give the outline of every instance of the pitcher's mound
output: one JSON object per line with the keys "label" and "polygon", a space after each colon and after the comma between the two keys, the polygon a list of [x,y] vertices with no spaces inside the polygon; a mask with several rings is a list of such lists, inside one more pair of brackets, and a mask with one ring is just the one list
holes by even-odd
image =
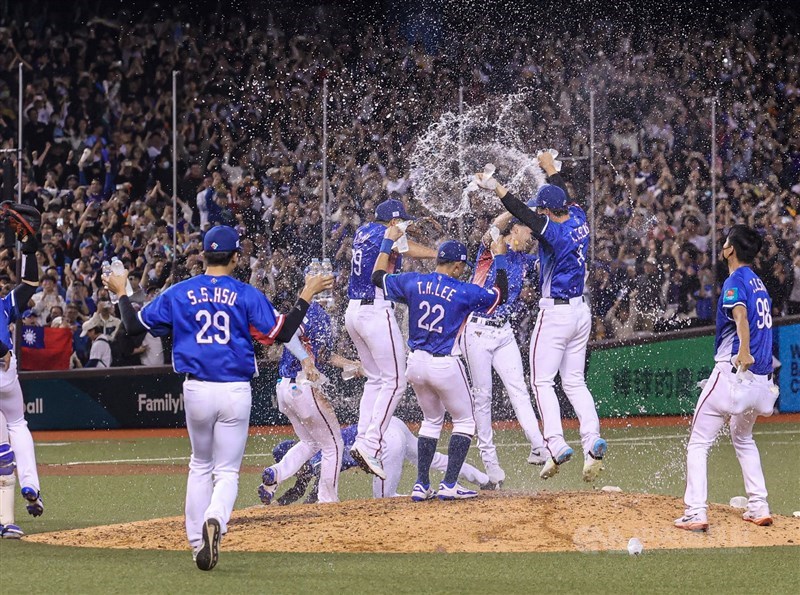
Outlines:
{"label": "pitcher's mound", "polygon": [[[721,505],[712,505],[709,510],[710,532],[695,534],[674,528],[673,520],[682,514],[683,504],[678,498],[658,495],[594,492],[545,492],[530,494],[502,492],[483,492],[475,499],[462,501],[413,503],[408,497],[383,500],[360,500],[331,504],[253,507],[235,512],[221,545],[224,551],[335,552],[529,552],[625,550],[629,539],[636,536],[643,542],[645,551],[659,549],[773,546],[800,544],[800,519],[775,515],[773,527],[759,527],[741,520],[742,511]],[[27,536],[27,540],[52,544],[87,547],[188,550],[182,517],[167,518]]]}

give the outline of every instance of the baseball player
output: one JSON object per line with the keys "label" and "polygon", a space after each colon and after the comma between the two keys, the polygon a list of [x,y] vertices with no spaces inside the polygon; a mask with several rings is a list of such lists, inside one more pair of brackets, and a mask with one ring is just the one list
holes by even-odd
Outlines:
{"label": "baseball player", "polygon": [[554,389],[555,374],[560,373],[564,390],[579,419],[581,440],[584,453],[583,480],[593,482],[602,469],[602,460],[607,450],[607,442],[600,437],[599,420],[592,396],[586,385],[584,373],[586,349],[591,328],[591,312],[583,296],[590,231],[584,211],[577,204],[570,204],[565,185],[555,166],[552,154],[545,152],[538,157],[540,165],[548,177],[548,183],[539,188],[535,197],[526,204],[517,199],[492,177],[476,174],[476,181],[480,187],[495,191],[506,209],[531,229],[539,244],[541,301],[540,309],[531,339],[530,352],[531,383],[543,423],[545,441],[549,456],[539,476],[545,480],[558,473],[560,465],[571,459],[573,451],[564,440],[560,409]]}
{"label": "baseball player", "polygon": [[[294,475],[302,464],[321,450],[319,501],[325,503],[338,502],[338,480],[343,454],[340,426],[333,409],[321,388],[315,388],[310,382],[318,382],[319,374],[315,366],[316,362],[329,361],[332,365],[342,368],[359,366],[359,362],[352,361],[332,352],[335,340],[331,319],[319,303],[313,303],[309,308],[298,335],[305,352],[302,362],[287,349],[283,352],[279,367],[280,378],[276,388],[279,411],[288,417],[300,440],[293,447],[290,455],[284,458],[282,464],[265,468],[262,477],[263,484],[258,489],[260,498],[266,505],[271,502],[280,482]],[[298,383],[298,376],[302,370],[305,374],[306,381]]]}
{"label": "baseball player", "polygon": [[[22,312],[38,287],[39,271],[35,254],[39,247],[35,234],[40,221],[39,213],[31,207],[4,202],[0,207],[0,223],[10,226],[21,243],[22,259],[22,282],[11,292],[0,300],[0,411],[5,419],[2,424],[2,442],[8,444],[0,453],[0,489],[13,494],[14,480],[13,472],[16,467],[21,487],[21,495],[25,499],[27,512],[35,517],[42,515],[44,510],[36,464],[34,443],[24,416],[25,407],[21,388],[17,374],[17,362],[14,352],[9,326]],[[3,537],[10,538],[19,537],[24,534],[14,522],[13,501],[7,498],[0,524],[4,525]]]}
{"label": "baseball player", "polygon": [[[381,451],[384,433],[400,399],[406,390],[405,355],[401,333],[394,312],[394,303],[384,295],[382,288],[373,286],[371,276],[387,226],[413,220],[406,212],[402,202],[390,199],[378,204],[375,213],[376,222],[364,224],[357,230],[353,241],[348,294],[350,300],[345,315],[345,327],[355,346],[367,379],[359,409],[358,436],[351,453],[364,470],[385,479],[381,463]],[[436,252],[409,240],[406,256],[420,258],[436,258]],[[385,265],[388,272],[400,271],[403,255],[393,251]]]}
{"label": "baseball player", "polygon": [[[531,231],[527,226],[517,223],[512,226],[510,232],[504,239],[508,247],[506,255],[508,286],[508,299],[489,316],[475,312],[469,316],[464,334],[464,348],[473,388],[478,448],[491,484],[500,487],[505,478],[505,473],[499,464],[491,423],[492,387],[492,367],[496,370],[506,388],[513,410],[531,446],[528,463],[542,466],[547,460],[546,450],[526,385],[520,351],[510,323],[511,315],[521,291],[524,279],[532,272],[536,259],[528,253],[532,244]],[[496,270],[493,254],[489,247],[493,239],[489,231],[484,237],[478,252],[471,282],[490,289],[495,284]],[[492,222],[497,234],[505,231],[513,217],[508,213],[503,213]]]}
{"label": "baseball player", "polygon": [[387,269],[394,242],[403,234],[395,225],[387,229],[371,280],[388,298],[408,304],[409,340],[410,354],[408,358],[407,378],[413,387],[424,416],[419,432],[418,447],[418,477],[412,491],[412,501],[430,500],[436,496],[430,485],[429,473],[444,421],[445,410],[450,413],[454,425],[448,448],[448,463],[444,479],[439,485],[438,496],[441,501],[476,497],[477,492],[463,488],[456,480],[467,455],[475,429],[472,396],[464,368],[459,358],[458,337],[466,319],[472,311],[490,314],[507,298],[506,243],[499,240],[492,245],[496,262],[496,287],[487,289],[459,280],[468,266],[466,246],[456,241],[445,241],[438,248],[436,269],[431,273],[388,274]]}
{"label": "baseball player", "polygon": [[[403,421],[393,416],[385,433],[384,468],[387,474],[387,480],[373,477],[373,497],[378,498],[398,497],[397,488],[401,478],[404,460],[417,466],[418,454],[418,441]],[[296,483],[277,499],[278,504],[285,505],[293,503],[304,495],[313,480],[306,503],[317,502],[317,485],[320,474],[321,452],[303,464],[295,475]],[[341,435],[346,453],[342,460],[341,472],[359,465],[349,454],[348,449],[355,441],[357,433],[357,424],[342,428]],[[489,480],[488,476],[468,463],[463,463],[460,475],[464,480],[479,485],[485,485]],[[296,441],[287,440],[278,444],[273,450],[273,455],[277,463],[281,463]],[[448,456],[437,452],[432,461],[431,468],[445,473],[448,463]]]}
{"label": "baseball player", "polygon": [[251,403],[250,379],[257,373],[250,329],[251,325],[275,341],[288,342],[301,324],[313,295],[332,286],[332,276],[309,277],[294,308],[285,316],[277,313],[268,299],[252,286],[239,282],[230,276],[239,262],[239,236],[234,228],[219,225],[208,231],[203,240],[206,273],[193,277],[170,287],[137,313],[125,292],[127,273],[105,277],[104,282],[109,290],[120,296],[119,309],[127,332],[133,334],[148,331],[155,336],[173,335],[173,366],[176,372],[186,375],[183,385],[185,411],[191,449],[185,511],[187,536],[197,565],[201,570],[210,570],[217,564],[221,535],[225,534],[238,489],[238,477],[247,438]]}
{"label": "baseball player", "polygon": [[715,366],[701,393],[693,417],[687,451],[687,480],[684,500],[686,507],[684,515],[674,522],[679,529],[704,532],[708,530],[707,506],[707,462],[708,452],[725,422],[729,421],[732,442],[741,467],[749,504],[742,518],[759,526],[771,526],[772,520],[767,500],[767,492],[758,449],[752,435],[752,429],[758,415],[771,415],[778,393],[772,382],[773,361],[772,354],[772,301],[762,281],[750,267],[764,242],[758,232],[744,225],[735,225],[731,229],[720,253],[728,265],[729,276],[723,285],[716,312]]}

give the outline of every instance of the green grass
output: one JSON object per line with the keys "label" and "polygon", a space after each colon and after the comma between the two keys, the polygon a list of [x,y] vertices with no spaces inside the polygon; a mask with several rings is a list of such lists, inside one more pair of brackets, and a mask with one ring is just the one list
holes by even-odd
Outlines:
{"label": "green grass", "polygon": [[[0,540],[0,561],[4,585],[25,586],[44,593],[83,593],[230,592],[251,591],[284,593],[321,592],[412,592],[527,593],[533,592],[666,593],[670,592],[793,593],[800,591],[800,547],[675,551],[648,551],[635,559],[623,553],[473,554],[255,554],[226,552],[223,545],[220,565],[210,574],[196,570],[188,552],[105,550],[62,547]],[[32,520],[18,502],[17,519],[29,534],[182,514],[188,440],[171,438],[110,441],[100,435],[99,441],[37,446],[39,463],[60,463],[133,459],[142,464],[174,464],[181,472],[167,475],[84,476],[42,476],[46,515]],[[610,444],[606,470],[597,485],[617,485],[626,490],[682,496],[686,428],[629,428],[603,431]],[[781,423],[757,426],[756,439],[760,447],[773,513],[790,514],[800,507],[800,461],[800,424]],[[580,462],[567,463],[560,474],[545,484],[534,477],[533,469],[522,462],[528,453],[519,431],[503,431],[496,434],[501,460],[508,475],[506,488],[525,490],[560,490],[593,489],[580,481]],[[709,463],[710,501],[727,503],[732,496],[744,494],[740,471],[729,440],[724,437],[712,452]],[[342,476],[341,498],[369,497],[371,482],[363,473],[350,471]],[[272,461],[268,454],[279,437],[257,437],[250,439],[245,464],[262,466]],[[255,504],[259,473],[242,473],[238,507]],[[413,471],[407,467],[401,488],[410,489]],[[568,431],[568,439],[576,443],[578,434]],[[475,463],[478,454],[474,448],[469,458]]]}

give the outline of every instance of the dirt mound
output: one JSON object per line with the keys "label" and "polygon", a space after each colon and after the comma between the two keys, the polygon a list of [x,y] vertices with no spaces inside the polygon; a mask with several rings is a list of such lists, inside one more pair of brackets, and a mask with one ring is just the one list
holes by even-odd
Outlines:
{"label": "dirt mound", "polygon": [[[679,499],[660,495],[596,492],[544,492],[530,494],[503,492],[482,492],[479,498],[465,501],[413,503],[407,498],[349,501],[336,504],[254,507],[235,512],[222,545],[224,551],[342,552],[529,552],[625,550],[629,539],[636,536],[643,542],[645,550],[691,548],[750,547],[800,544],[800,519],[776,515],[773,527],[758,527],[741,520],[741,510],[721,505],[712,505],[709,511],[710,531],[705,534],[690,533],[673,528],[672,521],[682,513],[683,505]],[[27,536],[27,540],[52,544],[84,547],[187,550],[182,516]]]}

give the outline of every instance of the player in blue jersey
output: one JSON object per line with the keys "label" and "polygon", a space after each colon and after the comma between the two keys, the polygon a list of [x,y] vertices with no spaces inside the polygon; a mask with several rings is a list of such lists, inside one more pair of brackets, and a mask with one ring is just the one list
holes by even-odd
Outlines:
{"label": "player in blue jersey", "polygon": [[585,383],[585,356],[591,328],[591,313],[583,295],[590,230],[583,210],[577,204],[570,204],[565,184],[556,169],[552,154],[545,152],[538,157],[540,165],[547,175],[549,183],[539,188],[535,197],[526,204],[517,199],[493,178],[486,179],[483,173],[475,175],[478,186],[495,191],[507,210],[531,229],[539,243],[541,307],[531,339],[530,352],[531,383],[543,423],[545,442],[550,455],[539,476],[545,480],[558,473],[559,466],[572,458],[573,451],[564,439],[560,408],[554,388],[555,374],[560,374],[563,388],[578,417],[584,457],[583,480],[592,482],[603,468],[602,459],[607,449],[607,442],[600,437],[599,421],[593,398]]}
{"label": "player in blue jersey", "polygon": [[[19,237],[22,242],[22,282],[12,291],[0,300],[0,414],[0,422],[4,427],[0,429],[0,535],[4,538],[18,538],[25,534],[15,522],[14,507],[15,467],[19,478],[22,496],[26,501],[27,511],[34,516],[40,516],[43,512],[43,504],[40,494],[40,486],[35,457],[34,443],[24,416],[25,406],[22,392],[17,373],[17,362],[13,349],[13,343],[9,328],[10,323],[15,321],[24,310],[39,284],[38,266],[35,254],[39,245],[33,233]],[[0,237],[4,230],[0,229]]]}
{"label": "player in blue jersey", "polygon": [[173,366],[176,372],[185,376],[183,387],[186,418],[191,448],[185,512],[187,534],[198,568],[210,571],[217,563],[220,538],[225,533],[238,491],[238,477],[248,433],[251,398],[250,380],[257,372],[250,330],[251,326],[275,341],[288,342],[301,324],[313,295],[332,286],[333,276],[308,277],[295,307],[285,316],[276,312],[269,300],[258,290],[229,276],[239,262],[239,236],[234,228],[219,225],[208,231],[203,239],[205,274],[190,278],[170,287],[137,313],[125,293],[127,274],[107,276],[104,281],[109,290],[120,296],[119,309],[127,332],[132,335],[148,331],[155,336],[173,335]]}
{"label": "player in blue jersey", "polygon": [[677,528],[693,531],[708,531],[707,504],[707,462],[708,452],[725,422],[729,422],[731,439],[743,474],[748,503],[743,519],[761,526],[772,525],[772,520],[767,500],[767,492],[758,449],[751,433],[758,415],[771,415],[778,393],[772,382],[772,302],[764,284],[750,266],[764,243],[758,232],[744,225],[736,225],[731,228],[720,254],[728,264],[729,276],[723,285],[716,313],[715,367],[701,392],[691,425],[687,454],[687,481],[684,499],[686,507],[684,516],[674,521]]}
{"label": "player in blue jersey", "polygon": [[[546,449],[531,402],[531,397],[527,389],[520,351],[510,321],[525,279],[532,275],[537,258],[528,253],[532,245],[531,230],[523,224],[515,223],[504,240],[509,247],[506,254],[508,286],[508,299],[489,316],[479,313],[471,313],[464,332],[464,349],[472,383],[475,406],[475,418],[477,429],[477,443],[490,483],[487,487],[499,487],[505,479],[505,473],[500,465],[493,439],[491,408],[492,404],[492,368],[497,372],[506,389],[515,414],[531,446],[528,463],[542,465],[547,461]],[[479,247],[472,282],[483,287],[490,288],[495,284],[496,268],[490,245],[493,240],[491,227]],[[513,221],[510,213],[503,213],[494,220],[495,236],[505,231]]]}
{"label": "player in blue jersey", "polygon": [[325,503],[338,502],[338,479],[343,457],[343,446],[340,434],[340,426],[333,408],[322,389],[313,385],[319,380],[316,362],[328,362],[340,368],[353,367],[358,369],[359,363],[345,358],[333,352],[335,341],[334,328],[328,315],[320,304],[315,302],[309,308],[298,333],[305,355],[301,360],[287,349],[283,352],[279,367],[280,378],[276,388],[279,411],[288,417],[299,439],[280,465],[268,467],[263,472],[259,495],[263,503],[270,505],[279,483],[294,475],[303,464],[317,452],[321,451],[319,490],[319,501]]}
{"label": "player in blue jersey", "polygon": [[[393,416],[390,421],[385,437],[385,447],[384,468],[387,474],[386,481],[376,477],[373,480],[373,497],[378,498],[398,497],[397,489],[401,478],[404,461],[416,466],[418,461],[418,441],[404,422]],[[301,466],[295,474],[296,479],[295,484],[274,500],[280,505],[288,505],[298,500],[308,491],[305,503],[317,503],[317,487],[321,472],[321,454],[319,452]],[[342,459],[341,472],[360,465],[347,452],[354,443],[357,435],[357,424],[341,428],[341,437],[344,444],[345,453]],[[488,476],[469,464],[464,462],[460,475],[464,480],[481,486],[488,481]],[[273,456],[279,468],[296,443],[294,440],[284,440],[273,449]],[[436,452],[430,468],[445,473],[448,463],[448,456]]]}
{"label": "player in blue jersey", "polygon": [[472,396],[466,373],[460,359],[459,335],[470,312],[492,313],[507,298],[506,243],[500,239],[492,245],[496,263],[496,287],[488,289],[459,280],[468,266],[466,246],[456,241],[447,241],[438,246],[437,265],[433,273],[388,274],[387,268],[394,243],[402,232],[394,226],[387,229],[371,280],[376,286],[382,288],[387,298],[408,304],[409,344],[411,351],[408,358],[407,377],[414,390],[424,417],[419,431],[418,450],[418,478],[412,492],[412,501],[422,501],[437,497],[430,485],[429,471],[447,411],[451,414],[453,431],[448,448],[448,464],[444,479],[439,485],[438,496],[442,501],[475,497],[477,492],[463,488],[457,480],[475,432]]}
{"label": "player in blue jersey", "polygon": [[[371,282],[371,276],[387,226],[406,223],[413,220],[406,212],[402,202],[391,198],[379,204],[376,209],[374,222],[363,225],[356,231],[352,246],[351,271],[348,289],[349,302],[345,316],[345,326],[355,346],[367,379],[359,408],[358,436],[352,454],[366,472],[385,478],[381,463],[383,436],[399,401],[406,391],[405,358],[402,336],[395,317],[393,301],[385,296],[382,288],[376,288]],[[397,248],[387,257],[386,270],[391,273],[400,270],[403,256],[429,259],[436,257],[436,251],[408,240],[408,250],[401,254]]]}

